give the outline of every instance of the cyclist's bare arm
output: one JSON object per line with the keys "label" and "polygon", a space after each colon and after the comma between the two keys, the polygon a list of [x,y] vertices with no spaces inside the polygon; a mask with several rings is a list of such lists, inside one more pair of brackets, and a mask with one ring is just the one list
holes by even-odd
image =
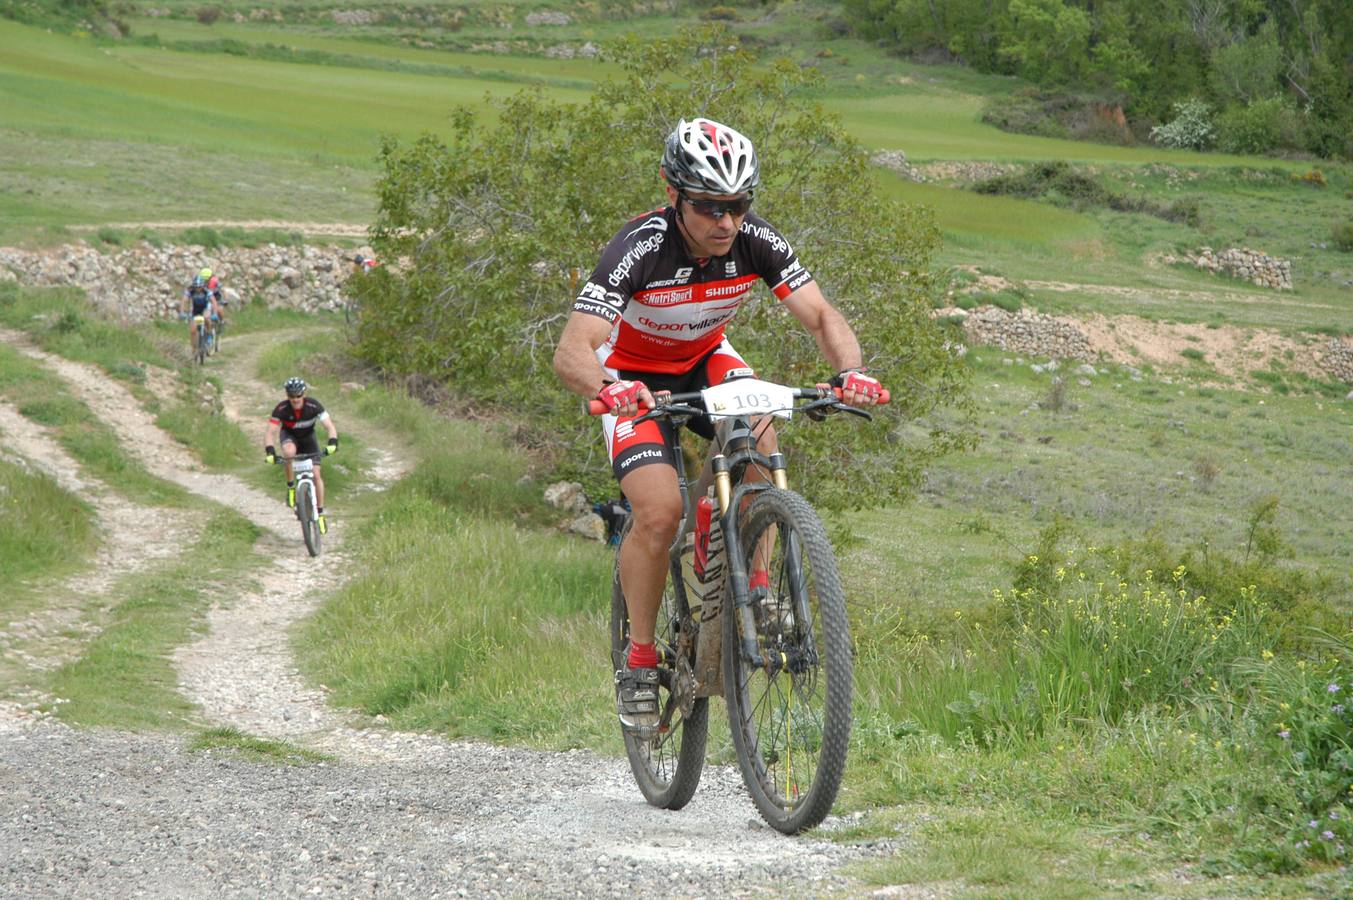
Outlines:
{"label": "cyclist's bare arm", "polygon": [[[828,363],[837,371],[861,367],[863,359],[859,343],[852,329],[840,312],[826,300],[816,282],[809,282],[784,299],[783,303],[811,334]],[[873,398],[851,392],[841,398],[849,405],[868,406],[877,402]]]}
{"label": "cyclist's bare arm", "polygon": [[265,446],[274,446],[280,435],[280,425],[270,421],[267,427],[265,437]]}
{"label": "cyclist's bare arm", "polygon": [[327,416],[322,420],[330,440],[337,440],[338,436],[338,432],[331,416]]}
{"label": "cyclist's bare arm", "polygon": [[[569,389],[587,399],[594,398],[609,379],[596,357],[595,350],[604,343],[611,333],[612,325],[601,317],[574,311],[567,321],[555,353],[553,363],[555,372]],[[651,408],[654,404],[652,394],[646,390],[640,394],[640,403]]]}

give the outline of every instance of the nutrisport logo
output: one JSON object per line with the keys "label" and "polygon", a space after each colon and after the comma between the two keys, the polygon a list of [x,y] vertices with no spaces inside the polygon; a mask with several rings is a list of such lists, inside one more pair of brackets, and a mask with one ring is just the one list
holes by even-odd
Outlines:
{"label": "nutrisport logo", "polygon": [[676,290],[660,291],[639,295],[635,298],[645,305],[655,307],[670,306],[689,301],[693,295],[693,288],[685,288]]}

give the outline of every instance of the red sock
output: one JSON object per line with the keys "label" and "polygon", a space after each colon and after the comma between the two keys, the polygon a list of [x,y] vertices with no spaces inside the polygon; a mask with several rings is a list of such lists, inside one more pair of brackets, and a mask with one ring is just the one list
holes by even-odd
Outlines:
{"label": "red sock", "polygon": [[764,570],[759,570],[752,573],[749,579],[749,589],[753,590],[759,587],[769,589],[769,578],[768,571]]}
{"label": "red sock", "polygon": [[632,641],[628,657],[627,664],[630,668],[655,668],[659,662],[655,643],[642,644]]}

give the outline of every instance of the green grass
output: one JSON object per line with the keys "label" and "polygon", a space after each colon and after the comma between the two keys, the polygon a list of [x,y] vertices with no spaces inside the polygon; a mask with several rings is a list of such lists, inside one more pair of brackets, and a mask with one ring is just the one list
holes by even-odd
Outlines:
{"label": "green grass", "polygon": [[166,344],[178,330],[166,323],[157,323],[141,328],[124,328],[92,311],[83,291],[71,288],[21,288],[10,284],[0,286],[0,323],[28,332],[39,346],[50,352],[69,359],[98,365],[108,374],[133,386],[144,385],[146,377],[145,366],[150,364],[171,368],[173,363],[165,351]]}
{"label": "green grass", "polygon": [[[93,511],[85,501],[60,487],[51,477],[26,465],[18,465],[0,456],[0,583],[7,585],[0,603],[0,614],[12,612],[26,588],[36,579],[48,581],[75,568],[89,557],[97,542]],[[3,432],[0,428],[0,447],[4,447]]]}
{"label": "green grass", "polygon": [[231,727],[219,727],[202,731],[189,744],[189,751],[221,755],[237,756],[251,762],[271,763],[289,765],[306,765],[334,760],[332,756],[292,745],[286,742],[260,738],[245,733]]}
{"label": "green grass", "polygon": [[173,649],[189,640],[222,583],[238,587],[244,575],[262,562],[250,549],[260,530],[232,511],[213,511],[196,546],[210,550],[182,555],[152,569],[124,577],[111,591],[112,602],[105,627],[84,646],[80,658],[57,669],[50,678],[49,691],[61,701],[55,707],[63,721],[73,724],[109,726],[132,730],[179,729],[193,723],[195,707],[178,692],[179,675],[171,657]]}

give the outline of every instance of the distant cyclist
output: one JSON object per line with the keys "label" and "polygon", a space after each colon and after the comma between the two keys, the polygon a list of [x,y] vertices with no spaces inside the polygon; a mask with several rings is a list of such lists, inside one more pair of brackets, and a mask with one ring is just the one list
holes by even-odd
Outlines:
{"label": "distant cyclist", "polygon": [[380,265],[379,261],[374,258],[364,256],[360,254],[356,254],[352,259],[353,264],[361,274],[367,274]]}
{"label": "distant cyclist", "polygon": [[199,276],[205,279],[207,288],[217,305],[216,319],[223,322],[224,311],[228,303],[221,289],[219,279],[209,267],[205,267],[200,271]]}
{"label": "distant cyclist", "polygon": [[204,269],[194,277],[184,292],[183,315],[189,320],[191,347],[196,350],[199,337],[195,316],[207,314],[209,308],[212,312],[213,318],[219,320],[221,316],[221,307],[219,301],[219,289],[214,292],[210,285],[211,269]]}
{"label": "distant cyclist", "polygon": [[[280,441],[283,457],[286,461],[287,503],[290,508],[296,506],[295,483],[291,460],[298,454],[319,454],[320,450],[316,440],[315,427],[317,422],[322,423],[328,433],[328,440],[323,452],[327,456],[338,451],[338,432],[329,414],[317,400],[306,396],[307,385],[300,377],[291,377],[283,384],[286,398],[275,407],[269,420],[265,441],[265,459],[270,465],[276,461],[276,444]],[[314,469],[319,530],[327,534],[327,525],[324,513],[325,490],[321,470],[320,460],[316,459]]]}

